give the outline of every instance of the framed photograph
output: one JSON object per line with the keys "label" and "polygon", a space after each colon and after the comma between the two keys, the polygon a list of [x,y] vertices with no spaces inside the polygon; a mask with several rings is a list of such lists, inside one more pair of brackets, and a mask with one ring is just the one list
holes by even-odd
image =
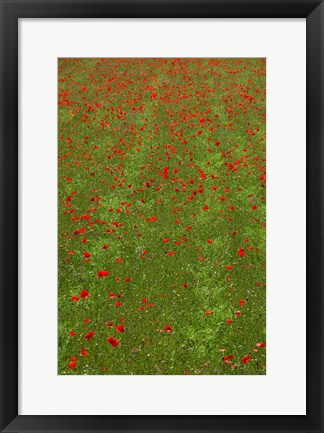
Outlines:
{"label": "framed photograph", "polygon": [[322,1],[160,1],[17,1],[3,0],[1,4],[1,420],[1,432],[218,431],[323,432],[323,301],[322,248],[323,164],[323,29],[324,7]]}

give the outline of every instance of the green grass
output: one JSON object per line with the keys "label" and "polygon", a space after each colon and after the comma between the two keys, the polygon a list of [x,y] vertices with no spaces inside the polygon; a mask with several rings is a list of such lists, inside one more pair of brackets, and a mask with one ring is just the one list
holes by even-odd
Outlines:
{"label": "green grass", "polygon": [[[265,88],[265,59],[59,59],[59,98],[58,137],[59,171],[58,186],[59,198],[58,255],[59,271],[58,306],[59,351],[58,374],[139,374],[212,374],[265,374],[266,304],[266,229],[266,192],[265,183],[266,157]],[[117,348],[107,342],[108,336],[120,340]],[[109,270],[109,276],[98,278],[98,271]],[[84,299],[79,295],[83,289],[92,295]],[[125,331],[120,333],[115,328],[122,323]],[[90,331],[95,333],[89,342],[85,337]],[[252,358],[246,363],[240,362],[248,354]],[[81,355],[83,346],[89,356]],[[92,254],[88,259],[83,256],[85,252]],[[173,329],[165,333],[166,324]],[[237,253],[244,248],[243,258]],[[70,300],[77,295],[78,301]]]}

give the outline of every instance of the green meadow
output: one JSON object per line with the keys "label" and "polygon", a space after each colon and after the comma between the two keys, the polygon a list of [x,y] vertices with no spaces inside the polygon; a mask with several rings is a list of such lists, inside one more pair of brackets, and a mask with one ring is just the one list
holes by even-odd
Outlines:
{"label": "green meadow", "polygon": [[58,62],[58,373],[63,375],[266,375],[266,59],[179,58],[97,59],[65,58]]}

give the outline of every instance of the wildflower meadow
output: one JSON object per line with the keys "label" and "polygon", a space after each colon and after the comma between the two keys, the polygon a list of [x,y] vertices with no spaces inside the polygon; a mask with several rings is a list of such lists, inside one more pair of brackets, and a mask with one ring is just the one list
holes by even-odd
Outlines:
{"label": "wildflower meadow", "polygon": [[64,375],[266,375],[266,60],[262,58],[59,58],[58,66],[58,374]]}

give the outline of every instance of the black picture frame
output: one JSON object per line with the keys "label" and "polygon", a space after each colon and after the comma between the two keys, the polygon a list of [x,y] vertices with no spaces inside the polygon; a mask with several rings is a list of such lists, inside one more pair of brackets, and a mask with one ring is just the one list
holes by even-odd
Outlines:
{"label": "black picture frame", "polygon": [[[141,431],[178,432],[190,431],[237,432],[297,432],[312,433],[324,431],[324,385],[323,284],[323,180],[323,153],[324,113],[323,109],[324,75],[324,6],[322,1],[314,0],[226,0],[174,0],[110,1],[70,0],[62,1],[0,0],[1,22],[1,144],[0,148],[1,180],[0,244],[1,326],[1,413],[0,432],[137,432]],[[105,18],[306,18],[307,44],[307,211],[307,367],[307,414],[303,416],[36,416],[18,416],[18,209],[18,18]]]}

